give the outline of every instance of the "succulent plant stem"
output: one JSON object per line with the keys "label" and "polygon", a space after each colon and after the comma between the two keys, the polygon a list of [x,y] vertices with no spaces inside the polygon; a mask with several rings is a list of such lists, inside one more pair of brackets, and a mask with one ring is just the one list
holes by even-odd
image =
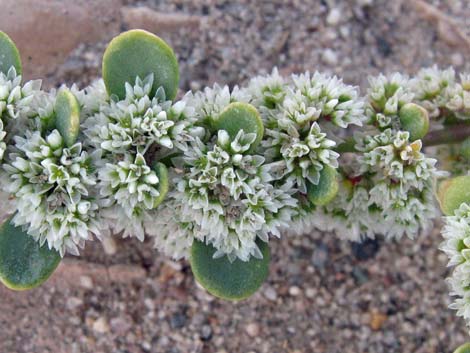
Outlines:
{"label": "succulent plant stem", "polygon": [[470,125],[466,123],[458,124],[452,126],[448,126],[443,129],[430,132],[423,139],[423,146],[432,146],[444,144],[451,144],[460,142],[464,140],[470,136]]}
{"label": "succulent plant stem", "polygon": [[[447,126],[443,129],[432,131],[427,134],[422,140],[424,147],[427,147],[445,144],[452,144],[461,142],[470,136],[470,124],[465,123]],[[351,137],[347,137],[344,142],[338,145],[335,149],[336,152],[341,153],[345,153],[350,152],[352,153],[357,152],[354,145],[354,139]]]}

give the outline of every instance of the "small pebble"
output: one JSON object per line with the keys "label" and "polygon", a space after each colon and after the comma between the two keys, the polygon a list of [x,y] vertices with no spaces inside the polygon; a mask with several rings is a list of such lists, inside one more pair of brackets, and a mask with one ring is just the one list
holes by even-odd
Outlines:
{"label": "small pebble", "polygon": [[376,331],[381,329],[381,328],[387,319],[387,316],[383,314],[376,312],[372,312],[371,314],[370,323],[370,327],[374,330]]}
{"label": "small pebble", "polygon": [[369,238],[360,243],[358,242],[351,242],[351,249],[354,256],[357,260],[362,261],[373,259],[376,255],[380,248],[379,240],[375,239],[371,239]]}
{"label": "small pebble", "polygon": [[201,329],[200,336],[201,340],[204,341],[209,341],[212,337],[212,329],[210,325],[203,325]]}
{"label": "small pebble", "polygon": [[80,277],[79,281],[81,286],[86,289],[93,289],[93,280],[88,276],[80,276]]}
{"label": "small pebble", "polygon": [[73,310],[77,308],[83,304],[83,300],[79,298],[75,297],[71,297],[67,299],[66,305],[69,310]]}
{"label": "small pebble", "polygon": [[290,295],[296,297],[294,296],[298,296],[301,292],[300,288],[296,286],[293,286],[289,288],[289,293]]}
{"label": "small pebble", "polygon": [[267,287],[264,292],[264,295],[268,300],[272,301],[276,301],[277,297],[277,294],[275,289],[271,287]]}
{"label": "small pebble", "polygon": [[312,257],[312,264],[317,268],[321,270],[323,270],[328,261],[328,248],[322,243],[321,243],[314,249]]}
{"label": "small pebble", "polygon": [[109,332],[109,326],[107,321],[106,318],[102,317],[99,317],[93,324],[93,330],[98,333],[105,333]]}
{"label": "small pebble", "polygon": [[251,337],[256,337],[259,335],[260,329],[258,324],[254,323],[251,323],[247,325],[245,329],[247,334]]}
{"label": "small pebble", "polygon": [[187,316],[185,314],[181,313],[175,313],[177,314],[173,314],[170,319],[170,324],[173,329],[177,329],[181,328],[185,326],[187,320]]}
{"label": "small pebble", "polygon": [[338,60],[336,52],[329,48],[327,48],[323,53],[322,58],[325,64],[332,65],[332,66],[337,64]]}
{"label": "small pebble", "polygon": [[333,26],[337,25],[340,22],[341,18],[341,10],[338,8],[335,8],[331,9],[326,19],[327,24]]}

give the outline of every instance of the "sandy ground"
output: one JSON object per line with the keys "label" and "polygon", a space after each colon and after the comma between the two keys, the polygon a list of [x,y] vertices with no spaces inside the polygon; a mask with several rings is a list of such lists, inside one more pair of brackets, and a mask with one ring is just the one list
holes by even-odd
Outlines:
{"label": "sandy ground", "polygon": [[[233,304],[212,298],[196,285],[186,262],[173,262],[160,256],[151,249],[151,244],[130,240],[119,240],[116,255],[104,255],[100,243],[92,244],[79,259],[67,258],[50,281],[41,288],[25,293],[14,293],[0,286],[0,353],[47,352],[81,353],[194,352],[241,353],[315,352],[342,353],[447,353],[469,338],[465,323],[447,308],[450,301],[444,279],[447,275],[446,258],[436,249],[441,241],[437,223],[435,230],[414,240],[404,239],[398,242],[373,241],[357,246],[326,233],[314,233],[273,242],[273,260],[268,281],[256,295],[244,302]],[[234,85],[255,74],[268,72],[275,65],[285,74],[307,70],[319,70],[341,75],[346,82],[363,86],[368,75],[397,70],[412,74],[422,67],[437,64],[442,67],[452,65],[459,71],[470,70],[470,46],[464,37],[470,35],[470,6],[466,0],[429,1],[438,12],[414,5],[415,1],[357,0],[341,1],[203,1],[127,1],[129,6],[145,5],[158,11],[193,15],[201,19],[197,30],[183,27],[163,36],[173,46],[181,64],[182,90],[195,89],[218,82]],[[58,73],[48,78],[48,85],[73,82],[88,83],[99,74],[99,64],[105,43],[79,46]]]}

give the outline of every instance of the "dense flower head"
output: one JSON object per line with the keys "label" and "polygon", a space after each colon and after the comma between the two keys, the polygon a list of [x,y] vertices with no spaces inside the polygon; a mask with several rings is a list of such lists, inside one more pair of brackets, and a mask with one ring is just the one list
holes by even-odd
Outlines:
{"label": "dense flower head", "polygon": [[321,170],[326,166],[337,168],[339,155],[334,149],[337,143],[342,139],[331,132],[338,128],[345,128],[352,124],[360,127],[364,119],[364,102],[359,96],[357,88],[344,84],[338,77],[324,75],[317,72],[312,75],[308,72],[300,75],[292,75],[289,80],[282,79],[279,75],[277,70],[273,70],[272,74],[253,78],[242,91],[248,95],[250,102],[259,109],[266,128],[266,136],[262,144],[269,162],[276,161],[277,177],[293,185],[297,189],[302,193],[306,193],[307,183],[318,184]]}
{"label": "dense flower head", "polygon": [[25,118],[29,117],[33,109],[35,97],[39,90],[41,85],[41,81],[30,81],[23,85],[21,83],[22,77],[18,74],[13,66],[6,74],[0,72],[0,161],[2,160],[6,149],[9,138],[8,134],[12,133],[12,135],[20,130],[20,128],[24,123]]}
{"label": "dense flower head", "polygon": [[412,102],[414,95],[411,89],[410,80],[407,76],[397,73],[388,76],[382,75],[375,77],[369,77],[369,87],[367,92],[368,104],[367,113],[372,123],[378,128],[382,130],[390,128],[400,130],[400,124],[398,116],[401,107],[408,103]]}
{"label": "dense flower head", "polygon": [[107,224],[102,231],[109,227],[114,233],[124,231],[124,236],[136,236],[140,241],[144,239],[144,223],[147,211],[154,209],[160,201],[159,180],[149,161],[156,156],[162,158],[186,149],[188,143],[195,136],[204,134],[204,130],[193,125],[195,120],[193,111],[183,100],[173,103],[165,99],[164,89],[158,89],[154,97],[150,97],[154,77],[151,75],[143,80],[137,78],[134,86],[126,83],[126,97],[122,100],[118,100],[113,97],[101,103],[97,111],[96,102],[86,96],[94,93],[102,96],[102,85],[98,83],[93,91],[85,91],[81,100],[88,109],[96,112],[84,122],[85,134],[88,138],[88,144],[100,152],[97,156],[96,164],[98,169],[97,187],[101,196],[105,201],[100,213]]}
{"label": "dense flower head", "polygon": [[388,238],[407,236],[412,238],[429,227],[431,221],[437,214],[433,191],[435,179],[443,175],[435,168],[436,160],[425,156],[421,151],[421,140],[410,142],[408,132],[395,132],[390,128],[376,135],[357,134],[355,138],[358,155],[353,157],[346,157],[341,160],[341,172],[339,195],[330,203],[312,214],[308,214],[299,220],[300,224],[307,222],[304,218],[312,216],[320,229],[335,231],[338,235],[357,241],[365,237],[374,237],[380,233]]}
{"label": "dense flower head", "polygon": [[196,224],[192,229],[195,238],[211,243],[218,251],[217,256],[227,255],[232,259],[239,258],[246,261],[251,256],[258,257],[262,256],[256,244],[257,236],[267,242],[270,234],[279,235],[279,227],[289,220],[289,216],[296,204],[296,200],[290,196],[293,192],[290,184],[283,188],[275,188],[270,184],[269,165],[265,165],[265,158],[259,155],[247,154],[257,135],[251,133],[245,134],[242,129],[232,141],[225,130],[219,130],[214,142],[204,144],[199,139],[194,142],[191,149],[187,150],[183,158],[185,168],[188,172],[179,181],[177,199],[184,205],[182,212]]}
{"label": "dense flower head", "polygon": [[451,295],[455,297],[453,303],[448,307],[457,310],[457,316],[462,316],[470,326],[470,205],[466,203],[462,203],[459,208],[455,210],[454,215],[444,217],[444,226],[442,230],[442,235],[444,239],[440,249],[446,253],[449,259],[448,266],[454,267],[449,278],[447,280],[451,290]]}
{"label": "dense flower head", "polygon": [[154,97],[150,97],[154,77],[150,75],[144,80],[137,78],[134,87],[126,82],[126,95],[125,99],[118,101],[112,99],[106,104],[102,104],[98,113],[87,119],[85,123],[85,134],[90,138],[90,144],[104,150],[104,155],[130,152],[145,154],[151,145],[155,144],[163,148],[170,149],[176,148],[184,149],[187,141],[191,139],[189,127],[193,121],[192,117],[193,111],[182,100],[174,103],[165,99],[164,90],[159,89]]}
{"label": "dense flower head", "polygon": [[90,239],[90,232],[98,234],[98,226],[96,216],[98,206],[92,190],[96,182],[93,165],[87,152],[82,149],[82,144],[79,142],[70,147],[66,147],[61,136],[57,130],[53,130],[44,138],[37,132],[27,131],[24,137],[16,136],[13,150],[9,155],[9,161],[2,166],[7,175],[3,181],[5,190],[14,196],[14,200],[18,211],[13,219],[14,223],[25,227],[29,233],[42,244],[47,242],[48,246],[57,250],[63,255],[66,251],[77,254],[78,247],[82,247],[85,241]]}

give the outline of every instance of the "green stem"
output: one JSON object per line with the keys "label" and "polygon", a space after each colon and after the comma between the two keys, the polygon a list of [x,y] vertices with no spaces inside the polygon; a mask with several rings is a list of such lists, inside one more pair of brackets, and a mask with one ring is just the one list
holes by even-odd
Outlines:
{"label": "green stem", "polygon": [[445,144],[452,144],[460,142],[464,140],[468,137],[470,137],[470,125],[465,123],[456,125],[448,126],[443,129],[430,132],[423,139],[423,146],[427,147]]}
{"label": "green stem", "polygon": [[[447,126],[440,130],[433,131],[427,134],[422,140],[424,147],[427,147],[445,144],[453,144],[458,143],[464,140],[468,137],[470,137],[470,125],[466,123],[462,123],[457,125]],[[349,137],[342,143],[338,145],[334,150],[339,153],[358,152],[357,151],[354,146],[355,143],[353,138]]]}

